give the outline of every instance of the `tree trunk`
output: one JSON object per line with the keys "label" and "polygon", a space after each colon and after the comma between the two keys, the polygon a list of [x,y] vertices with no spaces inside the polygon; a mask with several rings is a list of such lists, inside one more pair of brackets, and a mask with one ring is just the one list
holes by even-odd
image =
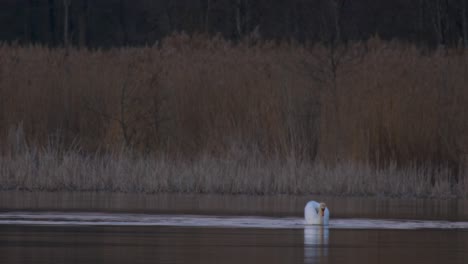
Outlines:
{"label": "tree trunk", "polygon": [[289,37],[300,41],[299,32],[299,26],[298,19],[299,15],[298,14],[298,10],[297,6],[298,4],[296,0],[295,1],[291,1],[291,8],[288,14],[289,18],[289,23],[288,27],[290,31]]}
{"label": "tree trunk", "polygon": [[346,2],[346,0],[333,0],[332,2],[332,6],[334,29],[334,35],[333,40],[336,44],[340,44],[343,39],[342,33],[342,26],[343,12]]}
{"label": "tree trunk", "polygon": [[128,35],[126,23],[125,10],[125,0],[119,0],[119,21],[122,37],[122,43],[123,45],[127,45],[128,43]]}
{"label": "tree trunk", "polygon": [[208,33],[210,29],[209,25],[210,21],[211,5],[211,0],[206,0],[205,12],[204,21],[204,32]]}
{"label": "tree trunk", "polygon": [[48,33],[49,39],[49,43],[51,46],[55,46],[56,42],[56,18],[55,1],[53,0],[48,0],[48,25],[49,29]]}
{"label": "tree trunk", "polygon": [[88,28],[87,30],[88,24],[88,0],[82,0],[80,8],[79,21],[79,40],[78,38],[79,47],[85,47],[87,44],[87,36]]}
{"label": "tree trunk", "polygon": [[418,17],[417,26],[419,33],[417,36],[420,40],[425,38],[425,33],[424,35],[425,29],[425,0],[419,0],[418,5]]}
{"label": "tree trunk", "polygon": [[26,0],[25,16],[24,25],[24,39],[26,43],[29,43],[34,42],[33,23],[34,23],[33,18],[33,11],[32,13],[33,5],[33,0]]}
{"label": "tree trunk", "polygon": [[64,38],[63,43],[64,41],[64,45],[67,49],[69,46],[69,12],[70,8],[71,0],[63,0],[64,8]]}
{"label": "tree trunk", "polygon": [[462,20],[462,31],[463,43],[464,47],[468,47],[468,39],[467,24],[467,20],[466,15],[467,17],[466,8],[466,0],[461,0],[462,4],[461,12]]}
{"label": "tree trunk", "polygon": [[436,0],[434,4],[435,5],[434,9],[435,12],[433,20],[433,24],[436,35],[436,40],[438,48],[439,47],[443,47],[444,45],[444,35],[443,30],[444,32],[442,9],[441,5],[440,0]]}
{"label": "tree trunk", "polygon": [[237,34],[240,40],[241,36],[242,38],[242,33],[241,16],[241,0],[237,0],[236,5],[236,26]]}

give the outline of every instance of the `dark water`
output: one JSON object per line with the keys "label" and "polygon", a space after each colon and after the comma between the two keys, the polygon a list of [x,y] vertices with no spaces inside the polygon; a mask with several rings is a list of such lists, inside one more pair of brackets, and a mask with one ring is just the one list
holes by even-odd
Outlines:
{"label": "dark water", "polygon": [[0,263],[244,263],[468,263],[468,202],[461,200],[399,200],[320,197],[316,199],[326,201],[331,209],[332,217],[329,228],[305,226],[302,221],[302,209],[306,201],[315,197],[290,197],[286,196],[266,197],[239,196],[175,195],[127,195],[28,193],[0,193]]}

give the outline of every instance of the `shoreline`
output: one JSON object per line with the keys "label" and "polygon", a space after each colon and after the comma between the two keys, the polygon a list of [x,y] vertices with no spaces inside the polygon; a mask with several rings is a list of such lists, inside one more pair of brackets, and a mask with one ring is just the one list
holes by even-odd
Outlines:
{"label": "shoreline", "polygon": [[242,196],[258,198],[265,197],[327,197],[345,199],[349,198],[354,199],[374,199],[378,200],[382,199],[399,200],[439,200],[443,201],[462,200],[468,200],[468,196],[445,195],[443,196],[426,196],[404,195],[380,195],[372,194],[368,195],[364,194],[340,194],[318,193],[264,193],[266,194],[258,193],[247,193],[239,192],[233,193],[211,192],[180,192],[176,191],[160,192],[143,192],[99,190],[55,190],[33,189],[0,189],[0,193],[13,193],[17,192],[21,193],[38,194],[85,194],[108,195],[143,195],[147,196],[168,195],[189,195],[212,196],[225,196],[240,197]]}
{"label": "shoreline", "polygon": [[455,199],[445,200],[413,198],[409,199],[357,197],[309,196],[287,195],[271,195],[267,196],[241,195],[191,194],[134,194],[81,192],[83,193],[57,192],[53,193],[40,192],[0,191],[0,212],[13,212],[17,211],[38,212],[104,212],[111,213],[191,215],[244,216],[287,217],[299,217],[303,215],[303,207],[308,200],[316,200],[325,201],[331,209],[333,217],[340,218],[389,218],[404,219],[449,220],[453,221],[468,220],[468,213],[465,209],[468,205],[468,199]]}

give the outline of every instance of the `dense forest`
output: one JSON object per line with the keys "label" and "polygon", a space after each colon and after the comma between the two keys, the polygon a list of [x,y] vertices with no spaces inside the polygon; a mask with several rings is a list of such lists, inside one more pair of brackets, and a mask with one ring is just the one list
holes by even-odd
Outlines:
{"label": "dense forest", "polygon": [[382,39],[398,39],[432,46],[468,44],[468,28],[467,0],[352,0],[280,0],[276,1],[260,0],[103,0],[96,1],[84,0],[1,0],[0,5],[0,40],[24,43],[38,43],[56,46],[71,43],[77,46],[102,47],[153,44],[173,32],[220,34],[225,38],[237,40],[247,36],[265,39],[305,41],[340,42],[366,39],[377,34]]}

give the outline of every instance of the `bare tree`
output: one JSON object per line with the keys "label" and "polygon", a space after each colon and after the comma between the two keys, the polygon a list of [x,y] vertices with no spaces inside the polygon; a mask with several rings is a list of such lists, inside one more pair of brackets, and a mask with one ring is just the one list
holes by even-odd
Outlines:
{"label": "bare tree", "polygon": [[79,28],[78,43],[80,47],[83,47],[87,45],[88,24],[88,0],[82,0],[81,3],[79,13],[79,21],[78,26]]}
{"label": "bare tree", "polygon": [[447,41],[446,36],[447,38],[448,16],[448,2],[445,0],[435,0],[432,4],[432,23],[436,38],[436,42],[439,47],[446,47]]}
{"label": "bare tree", "polygon": [[56,16],[55,1],[53,0],[48,0],[48,28],[49,43],[53,46],[55,45],[57,40],[56,37]]}
{"label": "bare tree", "polygon": [[[341,88],[339,84],[339,75],[344,61],[356,59],[348,53],[348,48],[343,39],[343,18],[345,14],[346,0],[331,0],[327,2],[328,12],[324,12],[321,17],[321,41],[324,45],[324,51],[314,56],[316,60],[312,65],[312,73],[314,78],[320,83],[319,100],[317,103],[320,112],[326,113],[328,122],[323,124],[332,127],[327,131],[335,131],[335,136],[329,141],[334,149],[334,157],[330,157],[332,161],[341,157],[340,148],[343,140],[342,131],[340,101]],[[332,108],[326,109],[327,106]]]}
{"label": "bare tree", "polygon": [[64,45],[67,49],[69,46],[69,20],[70,22],[69,13],[71,4],[71,0],[63,0],[64,10]]}
{"label": "bare tree", "polygon": [[[125,147],[132,148],[139,148],[148,151],[158,143],[160,126],[164,119],[161,113],[161,109],[164,99],[161,93],[160,82],[161,69],[147,75],[145,81],[136,83],[133,74],[139,71],[134,63],[130,63],[127,68],[123,73],[125,76],[124,82],[120,84],[118,97],[117,108],[110,112],[106,110],[104,105],[98,101],[86,101],[85,104],[87,109],[95,113],[107,122],[115,122],[119,127],[122,137],[122,142]],[[99,98],[94,98],[94,100],[99,100]]]}
{"label": "bare tree", "polygon": [[25,42],[29,43],[34,41],[34,29],[33,31],[34,26],[33,13],[33,8],[34,4],[33,0],[25,0],[25,11],[24,30],[24,34]]}
{"label": "bare tree", "polygon": [[344,8],[347,1],[345,0],[332,0],[330,1],[331,5],[332,14],[334,25],[334,42],[339,44],[342,40],[342,21]]}
{"label": "bare tree", "polygon": [[[323,40],[326,44],[328,53],[326,57],[326,62],[323,64],[327,66],[328,75],[331,82],[331,87],[330,91],[335,100],[333,101],[338,102],[337,98],[338,96],[338,85],[337,81],[338,77],[338,72],[342,62],[346,55],[347,51],[346,47],[343,42],[342,21],[344,14],[344,10],[347,0],[332,0],[328,3],[330,3],[331,27],[324,26],[324,30],[329,32],[323,32]],[[335,111],[339,113],[338,103],[335,107]],[[330,20],[324,17],[323,21],[330,21]]]}
{"label": "bare tree", "polygon": [[461,28],[462,32],[463,44],[465,47],[468,47],[468,41],[467,16],[467,11],[466,0],[460,0],[461,2],[461,11],[460,9],[461,14],[461,18],[462,24]]}
{"label": "bare tree", "polygon": [[119,21],[120,29],[122,36],[122,43],[123,45],[127,45],[128,43],[128,35],[127,26],[126,13],[126,9],[125,0],[119,0]]}
{"label": "bare tree", "polygon": [[202,17],[203,25],[203,31],[205,32],[209,32],[210,30],[211,8],[212,10],[212,0],[202,0],[203,15],[205,15]]}
{"label": "bare tree", "polygon": [[235,11],[235,20],[236,30],[238,38],[242,38],[246,33],[250,33],[249,30],[249,7],[249,3],[243,0],[236,0]]}

